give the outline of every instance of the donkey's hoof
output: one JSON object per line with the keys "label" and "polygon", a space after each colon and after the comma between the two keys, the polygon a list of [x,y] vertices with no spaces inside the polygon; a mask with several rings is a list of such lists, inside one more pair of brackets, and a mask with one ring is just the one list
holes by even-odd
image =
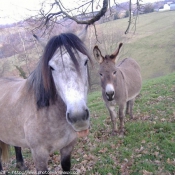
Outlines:
{"label": "donkey's hoof", "polygon": [[119,136],[119,138],[124,138],[124,133],[120,133]]}
{"label": "donkey's hoof", "polygon": [[116,136],[118,134],[117,131],[112,131],[111,134],[112,136]]}
{"label": "donkey's hoof", "polygon": [[122,130],[120,131],[119,132],[119,138],[123,138],[125,133],[126,132]]}

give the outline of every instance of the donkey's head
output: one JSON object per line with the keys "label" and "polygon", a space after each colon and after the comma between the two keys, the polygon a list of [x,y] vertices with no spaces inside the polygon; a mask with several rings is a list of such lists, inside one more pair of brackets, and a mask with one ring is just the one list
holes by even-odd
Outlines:
{"label": "donkey's head", "polygon": [[114,87],[116,83],[117,79],[116,78],[117,74],[117,70],[116,63],[117,59],[116,58],[122,45],[122,43],[120,43],[119,46],[113,54],[104,56],[101,53],[100,49],[96,46],[94,47],[93,52],[95,58],[100,65],[99,73],[101,78],[101,84],[102,88],[105,93],[106,97],[108,101],[112,101],[113,100],[115,96],[115,92]]}

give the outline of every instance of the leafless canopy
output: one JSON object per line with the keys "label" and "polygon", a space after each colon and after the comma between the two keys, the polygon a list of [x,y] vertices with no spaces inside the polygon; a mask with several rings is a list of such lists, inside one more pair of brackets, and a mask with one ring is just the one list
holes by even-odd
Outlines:
{"label": "leafless canopy", "polygon": [[[71,4],[66,4],[66,1],[61,0],[57,0],[49,1],[46,0],[42,3],[39,15],[39,18],[41,22],[40,28],[42,26],[49,28],[56,24],[63,24],[64,20],[70,19],[78,24],[82,24],[91,25],[98,21],[98,20],[106,14],[107,14],[107,10],[110,14],[113,5],[118,5],[117,1],[113,0],[86,0],[72,1],[72,4],[76,4],[71,6],[69,5]],[[131,24],[135,22],[132,21],[131,14],[131,0],[129,0],[128,6],[129,16],[128,26],[125,33],[127,33],[129,29]],[[137,0],[136,5],[138,9],[139,7],[139,0]]]}
{"label": "leafless canopy", "polygon": [[[47,13],[43,8],[41,8],[40,13],[45,22],[45,25],[49,23],[47,22],[54,21],[60,19],[60,20],[63,19],[67,18],[71,19],[77,23],[80,24],[86,24],[90,25],[97,21],[103,16],[104,16],[108,8],[109,0],[103,0],[103,4],[100,10],[100,11],[91,17],[90,19],[86,20],[81,19],[80,15],[82,15],[82,16],[90,12],[94,13],[94,5],[96,5],[96,8],[100,7],[99,2],[100,4],[99,0],[97,2],[94,0],[84,1],[82,2],[85,2],[80,5],[76,5],[79,7],[68,8],[63,5],[63,1],[61,0],[54,0],[54,2],[50,4],[50,8]],[[52,12],[55,11],[57,12]],[[55,10],[56,9],[58,10]]]}
{"label": "leafless canopy", "polygon": [[75,16],[74,16],[69,14],[74,12],[72,11],[78,10],[76,11],[81,11],[78,9],[82,8],[81,9],[86,6],[85,10],[82,11],[81,14],[85,14],[87,11],[88,7],[92,6],[91,7],[93,13],[93,8],[94,4],[93,0],[89,1],[85,3],[79,7],[72,10],[70,10],[64,7],[61,1],[62,0],[55,0],[55,4],[54,2],[53,7],[54,5],[58,6],[60,11],[55,13],[50,13],[45,16],[45,23],[46,23],[55,16],[57,16],[57,17],[61,15],[62,15],[63,19],[64,18],[68,17],[67,18],[71,19],[79,24],[88,24],[88,25],[92,24],[97,21],[104,15],[105,15],[106,12],[108,7],[108,0],[104,0],[103,3],[103,5],[100,11],[89,20],[81,20],[80,18],[80,20]]}

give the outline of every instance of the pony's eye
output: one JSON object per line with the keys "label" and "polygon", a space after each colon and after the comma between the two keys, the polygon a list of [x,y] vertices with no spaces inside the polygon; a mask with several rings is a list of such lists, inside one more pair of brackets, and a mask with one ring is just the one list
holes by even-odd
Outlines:
{"label": "pony's eye", "polygon": [[116,73],[116,71],[114,71],[113,74],[114,76]]}
{"label": "pony's eye", "polygon": [[99,73],[102,78],[103,74],[101,73]]}
{"label": "pony's eye", "polygon": [[51,65],[50,68],[53,72],[54,70],[54,69]]}
{"label": "pony's eye", "polygon": [[88,60],[86,60],[84,64],[84,66],[86,66],[88,62]]}

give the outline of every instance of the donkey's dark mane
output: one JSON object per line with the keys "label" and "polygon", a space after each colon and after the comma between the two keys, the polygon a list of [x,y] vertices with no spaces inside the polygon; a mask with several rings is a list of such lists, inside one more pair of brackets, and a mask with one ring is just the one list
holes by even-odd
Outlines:
{"label": "donkey's dark mane", "polygon": [[117,67],[121,66],[126,60],[127,59],[129,58],[126,58],[122,60],[118,66],[117,64]]}
{"label": "donkey's dark mane", "polygon": [[[32,89],[34,92],[36,102],[38,109],[48,106],[52,103],[53,104],[57,98],[57,94],[56,89],[52,75],[51,70],[51,68],[48,63],[51,59],[58,48],[60,49],[61,56],[60,57],[62,57],[63,53],[63,47],[67,51],[75,66],[77,71],[79,72],[79,64],[77,59],[74,53],[78,53],[76,52],[78,51],[85,55],[91,60],[89,55],[84,44],[83,43],[77,36],[71,33],[64,33],[57,36],[52,37],[47,44],[45,48],[42,56],[36,68],[32,73],[28,79],[30,91]],[[61,58],[60,59],[61,62]]]}

